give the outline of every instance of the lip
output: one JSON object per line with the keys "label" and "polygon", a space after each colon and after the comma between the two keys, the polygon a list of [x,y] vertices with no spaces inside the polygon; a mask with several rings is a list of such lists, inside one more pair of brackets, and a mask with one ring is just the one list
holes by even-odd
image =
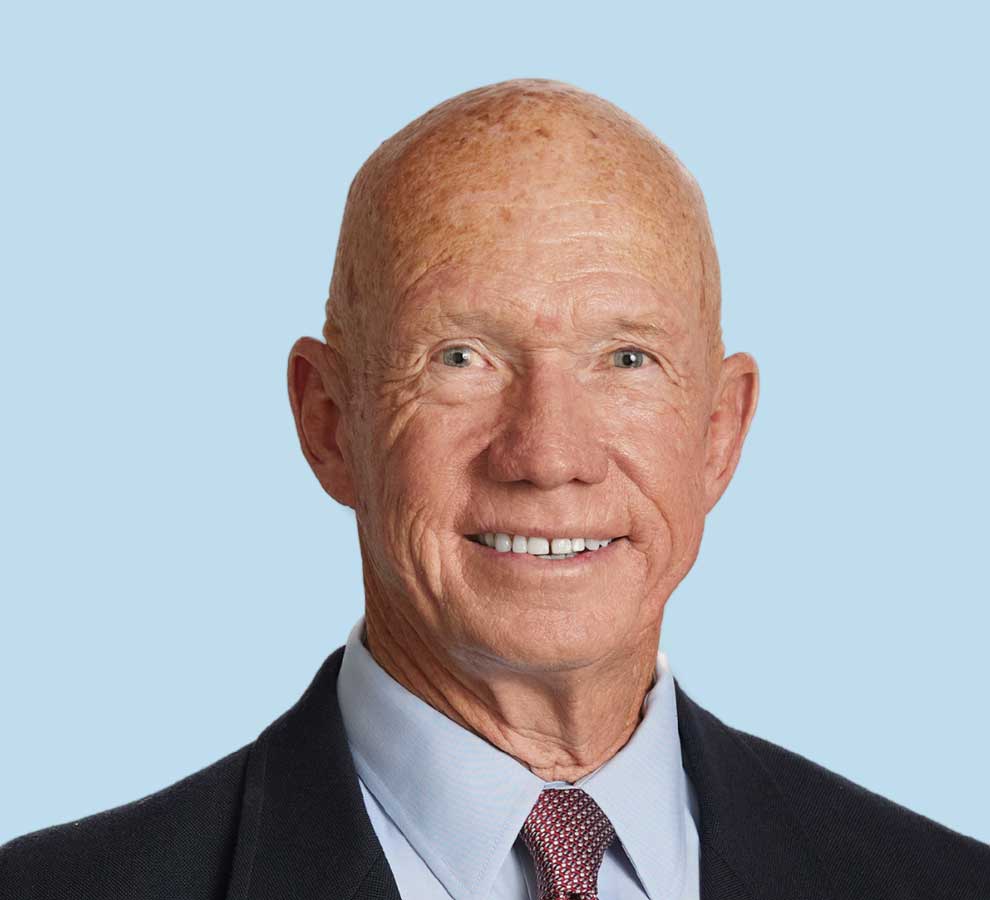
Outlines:
{"label": "lip", "polygon": [[526,525],[525,523],[500,520],[498,527],[475,525],[468,525],[461,531],[462,535],[492,533],[504,533],[510,536],[519,535],[552,537],[566,537],[572,535],[586,537],[628,536],[624,530],[628,525],[603,520],[591,527],[582,524],[568,525],[551,522],[545,522],[538,526]]}
{"label": "lip", "polygon": [[606,547],[591,551],[584,551],[569,559],[548,560],[529,553],[516,553],[512,551],[499,551],[484,544],[473,541],[464,535],[463,542],[476,551],[481,559],[505,566],[510,566],[521,571],[536,571],[543,575],[549,575],[556,571],[561,575],[578,573],[592,568],[622,552],[629,536],[624,536],[612,539]]}

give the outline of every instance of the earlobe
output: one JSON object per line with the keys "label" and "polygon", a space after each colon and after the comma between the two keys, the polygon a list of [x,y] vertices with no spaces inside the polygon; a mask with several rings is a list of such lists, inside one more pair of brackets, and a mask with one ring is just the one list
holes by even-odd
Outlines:
{"label": "earlobe", "polygon": [[755,359],[747,353],[738,353],[723,360],[714,410],[709,418],[705,475],[707,511],[711,510],[723,494],[735,471],[742,451],[742,447],[757,406],[759,390],[759,373]]}
{"label": "earlobe", "polygon": [[341,408],[328,390],[324,380],[337,378],[337,374],[329,364],[326,345],[312,338],[304,337],[297,341],[290,352],[288,362],[288,393],[303,454],[324,490],[341,504],[354,508],[354,483],[346,448],[341,448],[338,437],[342,424]]}

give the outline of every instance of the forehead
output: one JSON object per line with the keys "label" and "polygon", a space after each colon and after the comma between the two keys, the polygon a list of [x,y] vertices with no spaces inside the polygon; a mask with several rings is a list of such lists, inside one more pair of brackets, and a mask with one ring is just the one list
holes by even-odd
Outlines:
{"label": "forehead", "polygon": [[566,323],[581,328],[605,321],[648,326],[668,335],[678,335],[697,325],[698,275],[693,255],[681,244],[657,239],[663,228],[622,206],[605,202],[572,202],[541,205],[512,204],[493,197],[473,197],[458,204],[443,227],[419,235],[415,245],[394,272],[394,289],[388,303],[388,316],[393,325],[424,326],[454,322],[462,325],[502,323],[507,329],[553,331]]}
{"label": "forehead", "polygon": [[468,190],[450,195],[433,208],[419,207],[421,215],[411,220],[390,254],[388,318],[398,325],[440,319],[454,312],[484,311],[489,320],[509,314],[528,327],[552,328],[564,321],[579,325],[607,318],[651,319],[669,332],[680,332],[696,325],[701,287],[700,261],[692,231],[681,217],[664,215],[626,195],[582,189],[530,185],[526,190]]}

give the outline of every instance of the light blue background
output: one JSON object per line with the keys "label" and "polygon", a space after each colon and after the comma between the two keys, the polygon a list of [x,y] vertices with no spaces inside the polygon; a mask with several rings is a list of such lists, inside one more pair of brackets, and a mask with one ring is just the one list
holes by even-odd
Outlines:
{"label": "light blue background", "polygon": [[709,203],[723,270],[726,350],[750,350],[762,365],[762,400],[735,481],[711,517],[698,564],[669,603],[661,641],[685,690],[727,722],[784,745],[953,828],[990,842],[987,614],[987,235],[986,24],[977,4],[851,4],[509,4],[479,6],[231,4],[24,4],[5,13],[0,58],[4,86],[2,407],[0,840],[117,805],[154,791],[244,745],[294,701],[361,612],[362,592],[354,516],[324,496],[298,448],[283,380],[288,349],[299,334],[318,335],[342,206],[351,175],[381,140],[446,96],[519,75],[560,78],[613,100],[654,130],[697,176]]}

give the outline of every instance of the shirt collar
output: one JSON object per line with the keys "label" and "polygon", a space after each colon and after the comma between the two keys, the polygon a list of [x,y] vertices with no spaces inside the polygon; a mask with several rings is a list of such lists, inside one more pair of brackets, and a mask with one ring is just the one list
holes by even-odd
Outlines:
{"label": "shirt collar", "polygon": [[602,766],[574,783],[594,799],[608,817],[650,900],[681,896],[687,872],[687,830],[695,824],[690,821],[687,778],[682,765],[673,677],[665,654],[661,650],[657,657],[656,682],[644,699],[642,719],[626,744]]}
{"label": "shirt collar", "polygon": [[[543,788],[549,785],[509,755],[456,723],[402,687],[379,666],[362,642],[364,618],[351,629],[336,686],[343,720],[358,775],[422,859],[455,900],[488,896],[527,816]],[[597,802],[610,820],[650,899],[681,895],[686,865],[685,817],[688,809],[686,777],[682,768],[673,680],[664,653],[658,653],[656,683],[644,700],[643,717],[627,744],[601,767],[575,783]]]}

